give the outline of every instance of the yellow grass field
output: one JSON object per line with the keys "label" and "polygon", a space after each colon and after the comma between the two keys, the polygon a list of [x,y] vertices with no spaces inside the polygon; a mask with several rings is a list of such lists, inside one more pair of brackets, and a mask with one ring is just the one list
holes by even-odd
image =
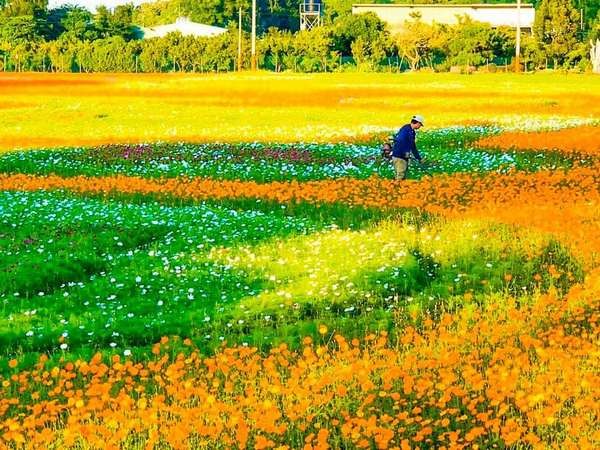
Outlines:
{"label": "yellow grass field", "polygon": [[[335,450],[339,449],[424,450],[597,450],[600,443],[600,76],[565,74],[333,74],[303,75],[258,73],[214,75],[1,74],[0,83],[0,450],[192,450]],[[407,179],[401,179],[373,140],[407,122],[415,113],[425,115],[425,129]],[[398,137],[395,151],[413,149],[413,139],[403,145]]]}
{"label": "yellow grass field", "polygon": [[307,75],[262,73],[258,74],[198,75],[163,74],[159,75],[105,74],[0,74],[0,150],[157,141],[185,141],[196,142],[219,141],[238,142],[267,141],[288,142],[292,141],[329,142],[357,138],[377,132],[391,130],[404,123],[411,114],[419,113],[425,115],[428,128],[470,124],[493,124],[518,130],[593,123],[600,119],[600,77],[570,74],[537,74],[533,75],[481,74],[471,76],[447,74],[329,74]]}

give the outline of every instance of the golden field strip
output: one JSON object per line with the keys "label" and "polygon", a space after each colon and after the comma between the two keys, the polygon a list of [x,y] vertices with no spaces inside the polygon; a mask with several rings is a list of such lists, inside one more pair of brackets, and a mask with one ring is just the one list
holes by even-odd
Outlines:
{"label": "golden field strip", "polygon": [[558,123],[586,124],[597,123],[600,117],[600,77],[570,74],[546,74],[524,75],[490,74],[469,76],[449,74],[327,74],[310,75],[274,74],[183,75],[179,74],[142,75],[120,74],[0,74],[0,150],[157,141],[230,142],[274,141],[279,142],[330,142],[358,138],[377,132],[394,130],[416,112],[425,115],[427,128],[435,128],[456,125],[492,124],[517,130],[543,128]]}

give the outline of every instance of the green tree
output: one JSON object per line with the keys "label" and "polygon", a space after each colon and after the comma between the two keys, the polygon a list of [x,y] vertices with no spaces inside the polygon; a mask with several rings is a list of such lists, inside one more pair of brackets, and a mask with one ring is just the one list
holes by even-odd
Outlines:
{"label": "green tree", "polygon": [[533,35],[526,34],[522,37],[521,44],[521,52],[523,63],[528,67],[531,65],[535,69],[540,69],[544,67],[545,61],[545,53],[541,48],[540,44]]}
{"label": "green tree", "polygon": [[76,54],[76,58],[78,66],[80,71],[88,73],[95,70],[94,63],[94,50],[95,44],[91,41],[83,41],[78,46]]}
{"label": "green tree", "polygon": [[[143,26],[152,26],[174,22],[179,16],[186,16],[196,22],[226,27],[236,25],[238,21],[238,10],[242,6],[243,14],[243,28],[249,32],[251,19],[250,14],[251,0],[160,0],[156,2],[144,3],[134,10],[134,23]],[[259,33],[273,26],[284,29],[299,29],[299,6],[300,0],[257,0],[258,16],[258,22],[257,26]]]}
{"label": "green tree", "polygon": [[25,70],[27,64],[27,60],[30,56],[28,43],[24,42],[20,42],[15,45],[10,53],[10,58],[15,70],[18,72]]}
{"label": "green tree", "polygon": [[126,40],[130,40],[135,38],[135,31],[133,21],[134,6],[131,4],[120,5],[115,8],[114,9],[111,19],[112,31],[112,36],[119,36]]}
{"label": "green tree", "polygon": [[27,42],[35,42],[43,40],[43,36],[40,34],[39,27],[39,21],[34,16],[28,15],[24,15],[22,16],[18,16],[5,18],[0,24],[0,39],[16,44]]}
{"label": "green tree", "polygon": [[143,71],[148,72],[161,72],[170,70],[172,67],[172,62],[169,56],[169,50],[167,40],[163,38],[151,38],[153,39],[143,40],[141,48],[141,53],[139,57]]}
{"label": "green tree", "polygon": [[174,22],[177,17],[177,13],[176,8],[172,7],[173,2],[169,0],[159,0],[159,1],[143,3],[134,10],[133,21],[135,24],[146,27],[164,24]]}
{"label": "green tree", "polygon": [[114,36],[119,36],[126,40],[130,40],[136,37],[136,30],[133,24],[134,8],[133,4],[119,5],[112,12],[104,6],[100,6],[96,9],[96,13],[94,17],[94,26],[100,38],[106,38]]}
{"label": "green tree", "polygon": [[427,62],[432,66],[434,53],[439,41],[439,26],[424,23],[418,15],[409,21],[405,21],[403,28],[396,36],[396,43],[401,56],[408,61],[411,70],[416,70],[422,65],[423,61]]}
{"label": "green tree", "polygon": [[87,9],[76,6],[70,6],[61,20],[60,23],[65,33],[77,40],[94,40],[97,36],[93,26],[93,18],[91,13]]}
{"label": "green tree", "polygon": [[48,49],[48,54],[51,70],[54,72],[71,72],[74,68],[76,57],[76,44],[71,40],[60,37],[58,39],[50,42]]}
{"label": "green tree", "polygon": [[301,31],[295,34],[294,45],[294,49],[298,64],[296,68],[306,72],[327,71],[331,59],[337,60],[337,55],[331,51],[332,45],[332,40],[327,29],[323,27],[318,27],[311,30]]}
{"label": "green tree", "polygon": [[595,20],[590,27],[589,38],[591,40],[595,40],[600,38],[600,11],[598,11],[597,16]]}
{"label": "green tree", "polygon": [[322,5],[323,11],[323,19],[325,24],[332,24],[338,17],[342,17],[351,15],[352,5],[358,2],[351,0],[325,0]]}
{"label": "green tree", "polygon": [[351,51],[352,57],[358,69],[362,70],[368,61],[368,55],[370,51],[369,44],[360,36],[354,40],[351,45]]}
{"label": "green tree", "polygon": [[268,31],[263,37],[262,41],[264,49],[264,53],[268,61],[272,62],[274,70],[278,72],[291,67],[287,67],[286,62],[293,53],[293,36],[288,30],[282,30],[272,27]]}
{"label": "green tree", "polygon": [[194,0],[175,0],[176,7],[181,13],[177,15],[187,16],[192,20],[196,22],[221,26],[225,25],[227,21],[224,16],[223,0],[204,0],[200,1]]}
{"label": "green tree", "polygon": [[8,17],[29,16],[41,17],[46,13],[48,5],[48,0],[5,0],[0,3],[0,8],[3,14]]}
{"label": "green tree", "polygon": [[494,30],[489,24],[475,21],[467,16],[459,17],[459,23],[451,27],[451,38],[448,43],[449,59],[449,63],[453,65],[460,65],[479,66],[491,61],[497,56],[506,56],[507,51],[510,47],[509,36],[501,32]]}
{"label": "green tree", "polygon": [[595,21],[600,13],[600,0],[574,0],[574,8],[583,16],[581,17],[584,27],[584,31],[589,33],[593,29]]}
{"label": "green tree", "polygon": [[280,29],[297,31],[300,25],[299,6],[301,0],[258,0],[257,3],[260,15],[260,29],[265,30],[271,27],[281,28]]}
{"label": "green tree", "polygon": [[542,1],[536,13],[534,24],[534,35],[539,43],[541,48],[546,56],[553,61],[555,68],[563,63],[568,53],[571,52],[577,43],[577,31],[580,16],[570,0],[542,0]]}
{"label": "green tree", "polygon": [[71,10],[73,7],[69,5],[63,5],[63,6],[49,10],[47,14],[46,20],[47,28],[45,36],[47,40],[54,40],[58,38],[65,30],[62,22],[63,20]]}
{"label": "green tree", "polygon": [[331,28],[331,36],[333,49],[345,56],[351,55],[352,52],[351,47],[352,43],[359,37],[366,43],[372,43],[378,40],[389,40],[389,34],[386,24],[373,13],[366,13],[366,14],[342,16],[335,20]]}

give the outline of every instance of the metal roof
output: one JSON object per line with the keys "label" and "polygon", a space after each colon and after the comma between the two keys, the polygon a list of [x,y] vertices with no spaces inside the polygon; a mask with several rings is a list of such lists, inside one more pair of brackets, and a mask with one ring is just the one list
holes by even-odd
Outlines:
{"label": "metal roof", "polygon": [[185,36],[192,35],[202,37],[210,37],[222,34],[228,31],[226,28],[224,28],[198,23],[190,21],[188,17],[181,17],[177,19],[175,23],[151,27],[141,28],[145,39],[156,37],[163,37],[170,33],[179,32]]}

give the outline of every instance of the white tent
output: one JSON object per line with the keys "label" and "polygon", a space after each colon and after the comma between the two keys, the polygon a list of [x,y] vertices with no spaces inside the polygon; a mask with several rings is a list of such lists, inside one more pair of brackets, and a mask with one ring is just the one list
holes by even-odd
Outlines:
{"label": "white tent", "polygon": [[179,17],[175,23],[145,28],[141,28],[145,39],[156,37],[163,37],[172,32],[179,32],[185,36],[190,35],[201,37],[210,37],[222,34],[228,31],[227,29],[193,22],[186,17]]}

